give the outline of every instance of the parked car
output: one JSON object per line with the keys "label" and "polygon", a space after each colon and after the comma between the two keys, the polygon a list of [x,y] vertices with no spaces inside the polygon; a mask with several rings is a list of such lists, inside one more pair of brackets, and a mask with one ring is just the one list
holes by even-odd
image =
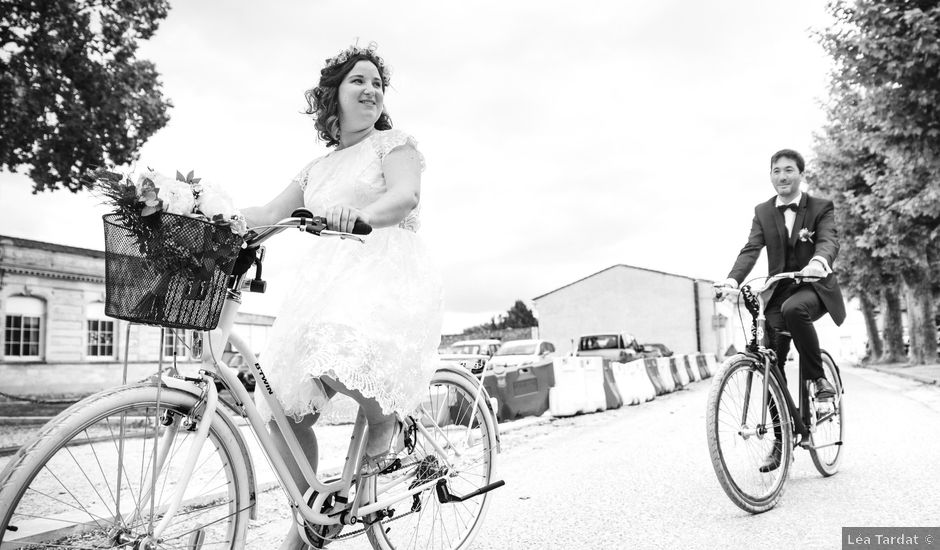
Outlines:
{"label": "parked car", "polygon": [[647,351],[651,352],[657,349],[662,357],[669,357],[675,354],[674,352],[664,344],[658,343],[643,343],[642,346]]}
{"label": "parked car", "polygon": [[595,356],[618,362],[628,362],[638,358],[658,356],[658,351],[649,351],[636,341],[635,336],[625,333],[611,332],[609,333],[589,334],[580,337],[575,355],[580,356]]}
{"label": "parked car", "polygon": [[486,363],[499,347],[501,343],[500,340],[492,339],[479,339],[477,340],[465,340],[455,342],[443,350],[439,350],[440,359],[445,362],[459,364],[475,373],[481,373]]}
{"label": "parked car", "polygon": [[555,356],[555,348],[553,344],[544,340],[534,339],[505,341],[486,364],[486,369],[503,369],[511,367],[524,366],[547,360]]}

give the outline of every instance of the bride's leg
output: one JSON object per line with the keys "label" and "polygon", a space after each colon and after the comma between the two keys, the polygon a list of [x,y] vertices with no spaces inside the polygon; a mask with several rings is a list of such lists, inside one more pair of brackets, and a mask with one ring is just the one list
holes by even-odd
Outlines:
{"label": "bride's leg", "polygon": [[331,377],[321,376],[320,379],[326,387],[353,398],[359,405],[366,417],[369,424],[369,439],[367,443],[366,455],[376,457],[388,451],[396,434],[398,416],[394,413],[390,414],[384,413],[380,404],[373,398],[364,396],[359,390],[348,388],[341,382]]}
{"label": "bride's leg", "polygon": [[[313,426],[319,418],[319,414],[310,414],[304,416],[299,422],[289,421],[291,430],[297,438],[308,462],[316,473],[318,466],[318,445]],[[305,550],[307,547],[292,521],[291,527],[280,547],[280,550]],[[286,458],[291,456],[291,452],[276,422],[272,419],[268,424],[268,428],[279,454]],[[292,459],[286,459],[286,463],[292,479],[297,485],[301,493],[305,493],[309,486],[299,468]],[[329,397],[335,396],[335,391],[330,388],[325,388]]]}

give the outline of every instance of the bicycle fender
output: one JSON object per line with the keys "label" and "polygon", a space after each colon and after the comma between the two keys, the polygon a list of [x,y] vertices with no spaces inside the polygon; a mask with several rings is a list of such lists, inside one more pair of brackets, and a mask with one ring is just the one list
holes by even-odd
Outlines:
{"label": "bicycle fender", "polygon": [[841,389],[843,394],[845,393],[844,384],[842,383],[841,372],[840,368],[834,360],[832,356],[829,352],[825,350],[821,350],[821,353],[828,357],[832,363],[835,369],[836,375],[838,377],[839,385]]}
{"label": "bicycle fender", "polygon": [[496,413],[493,409],[490,397],[481,379],[477,379],[474,375],[465,368],[451,365],[444,364],[435,370],[440,371],[444,371],[459,375],[472,384],[476,384],[480,386],[481,390],[481,397],[484,401],[488,410],[492,414],[495,436],[497,444],[496,447],[497,453],[501,453],[501,443],[499,429],[499,425],[496,419]]}
{"label": "bicycle fender", "polygon": [[[233,434],[237,442],[239,451],[242,455],[248,468],[248,484],[250,508],[248,517],[253,520],[257,519],[257,486],[254,466],[250,452],[241,431],[228,415],[222,414],[218,409],[216,416],[224,422]],[[191,394],[197,399],[201,398],[202,393],[200,388],[195,384],[179,378],[162,376],[162,385],[167,388]]]}

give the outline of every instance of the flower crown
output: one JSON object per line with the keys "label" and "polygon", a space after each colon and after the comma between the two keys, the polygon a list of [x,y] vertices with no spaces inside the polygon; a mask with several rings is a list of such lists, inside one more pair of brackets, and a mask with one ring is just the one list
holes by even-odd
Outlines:
{"label": "flower crown", "polygon": [[376,42],[372,41],[365,47],[359,47],[355,45],[350,46],[335,56],[325,60],[325,65],[321,72],[325,73],[344,63],[354,56],[361,55],[368,57],[371,61],[375,62],[379,69],[382,76],[383,86],[386,87],[390,85],[389,70],[385,65],[383,59],[375,53],[378,46]]}

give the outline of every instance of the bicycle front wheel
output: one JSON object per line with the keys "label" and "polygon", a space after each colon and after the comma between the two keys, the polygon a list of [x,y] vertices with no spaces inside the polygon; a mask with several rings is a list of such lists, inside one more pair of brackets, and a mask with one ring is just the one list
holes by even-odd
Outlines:
{"label": "bicycle front wheel", "polygon": [[[453,495],[467,495],[493,481],[494,461],[497,450],[496,423],[484,393],[476,400],[479,383],[454,372],[438,371],[433,377],[427,393],[414,418],[420,424],[415,449],[406,460],[409,465],[401,471],[375,478],[370,492],[378,500],[382,499],[382,486],[395,484],[394,477],[410,471],[415,476],[413,483],[444,476],[447,488]],[[468,548],[479,530],[490,502],[491,493],[487,492],[462,502],[441,503],[437,491],[433,488],[399,502],[395,513],[391,518],[375,524],[366,532],[374,548],[382,550],[428,549],[433,550],[462,550]]]}
{"label": "bicycle front wheel", "polygon": [[[43,428],[36,441],[23,447],[7,464],[0,475],[0,549],[41,548],[97,549],[102,548],[136,548],[159,522],[177,488],[177,480],[196,434],[183,424],[198,402],[194,395],[171,388],[161,387],[158,406],[156,386],[147,384],[120,387],[91,396],[66,410]],[[158,541],[150,541],[148,548],[243,548],[250,501],[247,467],[230,426],[218,418],[211,425],[177,515]]]}
{"label": "bicycle front wheel", "polygon": [[835,388],[836,392],[832,400],[817,402],[816,407],[816,428],[812,438],[813,447],[810,451],[811,458],[817,470],[826,478],[837,473],[842,455],[842,443],[844,435],[844,399],[842,382],[834,363],[828,354],[823,353],[822,358],[825,375]]}
{"label": "bicycle front wheel", "polygon": [[[762,421],[763,389],[765,373],[763,367],[750,357],[740,357],[731,360],[713,382],[707,404],[706,427],[710,456],[720,485],[728,496],[737,506],[751,513],[760,513],[772,508],[782,495],[793,452],[793,439],[789,411],[776,377],[769,377],[766,420]],[[767,460],[773,461],[775,466],[768,467]]]}

